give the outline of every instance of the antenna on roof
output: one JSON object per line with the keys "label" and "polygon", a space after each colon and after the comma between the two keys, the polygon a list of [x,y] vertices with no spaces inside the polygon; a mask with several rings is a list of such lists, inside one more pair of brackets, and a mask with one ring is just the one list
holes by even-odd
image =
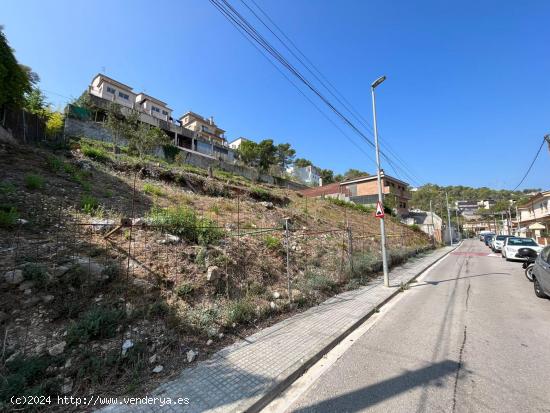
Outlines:
{"label": "antenna on roof", "polygon": [[107,67],[103,66],[101,68],[102,73],[105,74],[106,72],[106,68]]}

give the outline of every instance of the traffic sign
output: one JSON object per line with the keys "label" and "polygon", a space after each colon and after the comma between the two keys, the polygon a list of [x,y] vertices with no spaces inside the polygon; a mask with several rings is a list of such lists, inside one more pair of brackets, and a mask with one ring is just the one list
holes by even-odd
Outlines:
{"label": "traffic sign", "polygon": [[384,210],[382,205],[380,201],[378,201],[376,206],[375,217],[380,218],[384,218]]}

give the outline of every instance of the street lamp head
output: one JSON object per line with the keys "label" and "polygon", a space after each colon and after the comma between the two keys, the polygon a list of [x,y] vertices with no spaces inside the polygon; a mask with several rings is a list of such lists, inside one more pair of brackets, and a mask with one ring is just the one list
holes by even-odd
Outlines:
{"label": "street lamp head", "polygon": [[385,81],[386,77],[387,76],[382,76],[377,79],[371,84],[371,88],[373,89],[377,87],[379,85],[384,81]]}

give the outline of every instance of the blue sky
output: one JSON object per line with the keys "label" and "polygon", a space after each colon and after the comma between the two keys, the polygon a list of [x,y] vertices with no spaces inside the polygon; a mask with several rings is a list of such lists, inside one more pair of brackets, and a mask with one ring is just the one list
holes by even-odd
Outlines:
{"label": "blue sky", "polygon": [[[255,0],[371,125],[373,123],[369,84],[383,73],[389,77],[377,92],[379,130],[383,140],[382,149],[388,151],[388,144],[416,177],[414,183],[400,172],[396,175],[414,185],[425,182],[513,189],[518,184],[550,127],[550,1],[373,1]],[[80,94],[99,71],[167,102],[178,116],[190,109],[206,116],[213,115],[230,140],[242,135],[258,141],[265,138],[291,143],[301,157],[309,158],[317,165],[340,172],[352,168],[374,171],[373,150],[337,119],[329,115],[362,148],[361,152],[335,128],[206,0],[166,1],[96,1],[92,2],[3,0],[0,20],[19,61],[32,67],[41,76],[41,86],[54,106]],[[522,187],[550,188],[550,154],[546,145]],[[244,11],[241,0],[230,0],[234,6]],[[274,39],[272,44],[284,50]]]}

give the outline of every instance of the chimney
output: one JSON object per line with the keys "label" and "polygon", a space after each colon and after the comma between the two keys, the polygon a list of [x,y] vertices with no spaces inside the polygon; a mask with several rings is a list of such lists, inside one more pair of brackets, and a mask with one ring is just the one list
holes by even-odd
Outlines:
{"label": "chimney", "polygon": [[213,125],[214,124],[214,120],[213,116],[210,116],[209,121],[210,125]]}

